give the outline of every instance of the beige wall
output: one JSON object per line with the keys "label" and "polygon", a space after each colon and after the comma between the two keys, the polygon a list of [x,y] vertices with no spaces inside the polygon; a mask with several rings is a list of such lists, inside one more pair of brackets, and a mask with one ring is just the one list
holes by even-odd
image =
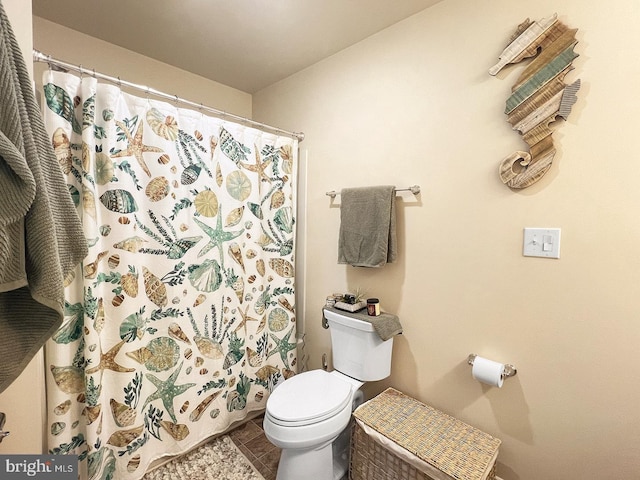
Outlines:
{"label": "beige wall", "polygon": [[[38,17],[33,16],[33,47],[45,54],[72,64],[81,65],[89,70],[94,69],[98,72],[140,85],[148,86],[162,92],[237,115],[250,118],[252,113],[252,100],[251,95],[161,62]],[[35,65],[36,83],[41,84],[41,73],[48,67],[43,62]],[[135,90],[136,96],[145,94]]]}
{"label": "beige wall", "polygon": [[[254,95],[254,119],[307,134],[301,148],[306,162],[306,203],[298,211],[306,220],[305,306],[304,313],[311,367],[319,367],[322,353],[330,350],[329,333],[321,328],[319,311],[327,294],[361,288],[381,299],[383,309],[400,314],[405,333],[396,340],[391,378],[368,387],[371,394],[391,385],[502,439],[498,474],[506,480],[638,478],[640,470],[640,364],[637,352],[640,341],[640,199],[638,154],[640,102],[635,91],[640,78],[638,31],[640,4],[635,0],[602,3],[577,0],[447,0]],[[561,21],[579,29],[575,69],[566,80],[582,78],[582,88],[568,121],[555,123],[557,153],[552,169],[540,182],[522,191],[511,191],[497,178],[498,165],[505,156],[527,146],[506,122],[503,105],[522,66],[514,66],[495,78],[487,74],[518,24],[528,17],[536,20],[558,11]],[[348,267],[336,264],[340,198],[333,203],[324,192],[343,187],[389,183],[404,187],[418,183],[423,193],[416,198],[406,193],[399,196],[399,261],[378,270]],[[561,260],[522,257],[523,227],[558,227],[562,229]],[[473,380],[466,359],[471,352],[518,366],[518,374],[500,389],[486,387]]]}

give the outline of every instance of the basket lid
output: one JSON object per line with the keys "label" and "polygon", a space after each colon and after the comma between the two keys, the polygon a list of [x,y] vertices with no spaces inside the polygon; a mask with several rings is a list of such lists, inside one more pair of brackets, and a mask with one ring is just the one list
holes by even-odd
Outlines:
{"label": "basket lid", "polygon": [[453,479],[480,480],[486,479],[492,470],[501,441],[494,437],[463,422],[404,394],[392,388],[388,388],[382,393],[357,408],[354,413],[355,418],[428,464]]}

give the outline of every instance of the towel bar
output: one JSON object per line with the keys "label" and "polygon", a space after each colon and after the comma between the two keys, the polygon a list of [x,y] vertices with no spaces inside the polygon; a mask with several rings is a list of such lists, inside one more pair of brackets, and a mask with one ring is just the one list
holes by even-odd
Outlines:
{"label": "towel bar", "polygon": [[[395,192],[404,191],[411,191],[412,194],[417,195],[420,193],[420,186],[418,185],[414,185],[406,188],[397,188],[396,187]],[[326,192],[326,195],[332,198],[335,198],[338,194],[339,196],[340,192],[332,191],[328,191],[330,192]]]}

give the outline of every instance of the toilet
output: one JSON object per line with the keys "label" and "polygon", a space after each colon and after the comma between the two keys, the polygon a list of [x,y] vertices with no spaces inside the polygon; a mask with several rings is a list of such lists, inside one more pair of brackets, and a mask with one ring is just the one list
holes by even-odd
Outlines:
{"label": "toilet", "polygon": [[348,469],[349,431],[348,427],[352,411],[364,400],[360,388],[365,382],[385,379],[390,373],[393,338],[382,342],[371,323],[333,310],[324,309],[324,314],[329,326],[331,336],[334,370],[330,372],[320,369],[304,372],[290,378],[277,387],[268,398],[263,425],[266,437],[273,444],[282,449],[276,480],[298,480],[307,478],[317,480],[340,480]]}

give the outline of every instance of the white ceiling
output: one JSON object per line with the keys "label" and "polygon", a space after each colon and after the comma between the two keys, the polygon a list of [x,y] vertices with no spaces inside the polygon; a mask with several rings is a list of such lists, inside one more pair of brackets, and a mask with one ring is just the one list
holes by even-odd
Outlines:
{"label": "white ceiling", "polygon": [[33,14],[48,20],[249,93],[254,93],[436,3],[442,0],[32,0]]}

